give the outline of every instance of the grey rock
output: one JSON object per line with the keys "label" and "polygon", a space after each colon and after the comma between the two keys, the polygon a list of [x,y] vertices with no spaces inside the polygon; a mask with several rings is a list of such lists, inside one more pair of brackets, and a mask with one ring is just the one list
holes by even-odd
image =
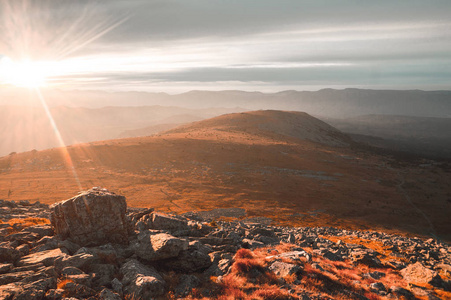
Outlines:
{"label": "grey rock", "polygon": [[35,263],[37,264],[32,264],[20,267],[17,267],[12,270],[12,272],[16,272],[31,271],[35,271],[35,272],[42,268],[43,268],[46,266],[42,263]]}
{"label": "grey rock", "polygon": [[13,264],[9,263],[5,264],[0,264],[0,274],[8,273],[14,266]]}
{"label": "grey rock", "polygon": [[50,206],[51,212],[50,220],[56,234],[63,239],[69,238],[73,242],[82,246],[101,245],[109,242],[123,244],[128,243],[128,221],[126,217],[126,202],[125,197],[117,195],[104,189],[92,189],[70,199]]}
{"label": "grey rock", "polygon": [[81,270],[73,266],[69,266],[62,269],[61,274],[63,276],[71,275],[75,275],[86,274]]}
{"label": "grey rock", "polygon": [[179,284],[176,286],[175,291],[175,295],[178,297],[184,297],[191,293],[192,289],[197,287],[201,283],[199,279],[196,276],[192,275],[185,275],[187,274],[180,276]]}
{"label": "grey rock", "polygon": [[144,225],[145,229],[149,229],[164,230],[171,232],[187,230],[191,230],[186,219],[179,218],[172,216],[160,213],[154,212],[147,216],[143,216],[140,220]]}
{"label": "grey rock", "polygon": [[149,232],[145,232],[140,234],[136,248],[136,254],[141,258],[145,260],[152,261],[175,257],[177,257],[181,251],[188,249],[189,242],[185,240],[181,239],[165,233],[153,234]]}
{"label": "grey rock", "polygon": [[105,300],[120,300],[122,299],[120,295],[116,293],[109,289],[105,288],[99,293],[98,298],[98,299]]}
{"label": "grey rock", "polygon": [[65,268],[70,266],[73,267],[80,269],[84,271],[88,271],[90,266],[98,261],[94,255],[85,253],[80,253],[82,254],[77,254],[72,256],[68,256],[68,255],[59,259],[55,261],[55,266],[58,270],[62,270]]}
{"label": "grey rock", "polygon": [[124,293],[126,297],[130,297],[133,299],[149,299],[155,297],[160,296],[164,294],[164,289],[165,283],[163,279],[154,268],[145,266],[136,260],[130,258],[121,268],[121,272],[123,276],[122,282],[124,286]]}
{"label": "grey rock", "polygon": [[30,246],[27,244],[23,244],[16,248],[16,250],[19,251],[19,255],[22,256],[20,257],[28,255],[30,252]]}
{"label": "grey rock", "polygon": [[89,268],[94,277],[93,280],[94,284],[98,286],[106,286],[110,284],[116,272],[116,268],[114,265],[110,264],[94,264],[89,267]]}
{"label": "grey rock", "polygon": [[60,240],[57,241],[57,247],[59,248],[63,248],[67,250],[69,254],[73,255],[75,253],[81,248],[81,246],[66,239],[62,241]]}
{"label": "grey rock", "polygon": [[23,290],[15,294],[14,300],[41,300],[49,289],[55,289],[57,285],[56,278],[47,278],[45,279],[41,279],[31,283],[26,284],[22,286]]}
{"label": "grey rock", "polygon": [[386,289],[383,283],[380,282],[370,283],[370,288],[375,291],[386,291]]}
{"label": "grey rock", "polygon": [[13,247],[9,244],[2,244],[4,245],[0,245],[0,262],[6,263],[15,262],[20,256],[20,252],[18,251]]}
{"label": "grey rock", "polygon": [[5,285],[11,283],[20,281],[25,278],[26,278],[35,274],[35,272],[33,271],[26,271],[22,272],[8,273],[0,275],[0,285]]}
{"label": "grey rock", "polygon": [[413,299],[415,298],[413,294],[408,290],[398,286],[391,286],[390,289],[391,293],[398,296],[402,296],[408,299]]}
{"label": "grey rock", "polygon": [[56,260],[59,259],[63,259],[67,257],[68,257],[68,255],[60,250],[59,248],[51,250],[50,250],[33,253],[23,257],[17,262],[17,266],[25,266],[40,263],[44,264],[45,266],[49,266],[54,265]]}
{"label": "grey rock", "polygon": [[66,275],[65,278],[72,282],[83,285],[87,287],[91,287],[92,279],[90,274],[85,274],[81,273],[83,274],[70,275]]}
{"label": "grey rock", "polygon": [[96,291],[82,284],[77,283],[73,282],[69,282],[65,285],[64,290],[65,288],[65,294],[68,298],[72,297],[76,297],[79,299],[84,299],[95,296],[96,295]]}
{"label": "grey rock", "polygon": [[64,289],[49,289],[45,295],[45,299],[52,300],[58,300],[62,299],[65,292]]}
{"label": "grey rock", "polygon": [[54,233],[53,229],[51,225],[34,225],[36,226],[31,226],[24,229],[21,231],[24,232],[34,233],[38,234],[39,238],[41,238],[45,236],[52,236]]}
{"label": "grey rock", "polygon": [[123,294],[123,284],[116,278],[114,278],[111,282],[111,286],[114,292],[115,292],[122,296]]}
{"label": "grey rock", "polygon": [[442,280],[436,271],[429,269],[425,267],[419,262],[408,266],[400,271],[402,276],[406,281],[410,283],[423,284],[430,284],[434,286],[441,286]]}
{"label": "grey rock", "polygon": [[371,272],[367,274],[370,277],[377,280],[381,278],[386,276],[386,274],[382,272],[376,271],[372,272]]}
{"label": "grey rock", "polygon": [[293,264],[281,262],[279,261],[275,261],[270,265],[269,270],[273,272],[278,276],[280,277],[284,277],[290,275],[299,273],[302,270],[300,266]]}
{"label": "grey rock", "polygon": [[209,255],[197,250],[185,250],[181,251],[177,258],[173,258],[165,261],[164,264],[167,268],[189,273],[194,272],[201,271],[206,269],[212,265],[211,259]]}
{"label": "grey rock", "polygon": [[263,247],[267,246],[265,244],[259,241],[251,240],[246,238],[242,240],[242,246],[243,248],[254,249]]}

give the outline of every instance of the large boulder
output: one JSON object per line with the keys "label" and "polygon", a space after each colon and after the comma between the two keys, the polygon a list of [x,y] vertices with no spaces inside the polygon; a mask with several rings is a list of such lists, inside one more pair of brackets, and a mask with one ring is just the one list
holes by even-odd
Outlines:
{"label": "large boulder", "polygon": [[164,294],[165,281],[154,268],[145,266],[136,260],[132,259],[123,264],[121,268],[121,272],[123,275],[122,283],[124,286],[124,292],[126,296],[125,299],[150,299]]}
{"label": "large boulder", "polygon": [[128,244],[128,236],[127,231],[128,225],[126,215],[126,202],[125,197],[117,195],[104,189],[94,188],[86,192],[83,192],[77,196],[51,206],[51,223],[55,230],[56,235],[63,239],[67,238],[76,243],[82,246],[92,246],[105,244],[109,242],[121,244]]}
{"label": "large boulder", "polygon": [[429,269],[425,267],[419,262],[412,264],[401,270],[401,274],[406,281],[410,283],[419,284],[430,284],[435,286],[439,286],[441,284],[442,280],[436,271]]}

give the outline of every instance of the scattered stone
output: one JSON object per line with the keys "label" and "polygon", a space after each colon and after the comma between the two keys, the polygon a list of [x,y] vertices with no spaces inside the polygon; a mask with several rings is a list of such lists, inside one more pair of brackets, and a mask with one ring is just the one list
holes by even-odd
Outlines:
{"label": "scattered stone", "polygon": [[201,283],[199,279],[196,276],[192,275],[182,275],[180,278],[179,283],[175,289],[175,295],[178,297],[184,297],[191,293],[192,289],[197,287]]}
{"label": "scattered stone", "polygon": [[275,261],[270,265],[269,270],[273,272],[278,276],[282,278],[287,276],[290,275],[299,273],[302,270],[300,266],[298,265],[288,263],[277,261]]}
{"label": "scattered stone", "polygon": [[149,230],[140,234],[138,238],[138,244],[136,247],[136,253],[139,257],[148,261],[152,261],[170,258],[178,256],[181,251],[189,249],[188,248],[189,241],[181,239],[165,233],[152,234]]}
{"label": "scattered stone", "polygon": [[[158,213],[151,209],[129,208],[127,212],[121,197],[102,189],[93,189],[49,209],[46,205],[37,204],[25,205],[0,200],[0,219],[4,221],[16,218],[49,216],[49,211],[53,212],[56,236],[52,226],[40,225],[23,228],[17,225],[13,228],[6,222],[0,224],[0,299],[148,299],[157,298],[171,292],[176,297],[189,297],[203,280],[215,277],[217,283],[226,282],[228,273],[237,271],[233,266],[235,253],[241,248],[253,249],[267,247],[264,267],[251,268],[247,274],[249,282],[257,283],[271,271],[278,277],[279,290],[301,299],[327,299],[309,290],[300,289],[301,281],[297,276],[310,276],[315,280],[322,280],[320,273],[329,272],[331,267],[342,268],[341,264],[329,261],[342,261],[350,259],[356,264],[365,264],[373,268],[387,267],[402,271],[389,271],[395,276],[400,273],[409,284],[410,291],[395,285],[389,289],[383,285],[385,273],[381,270],[369,270],[361,279],[369,278],[371,283],[366,289],[371,297],[375,294],[392,299],[396,297],[406,299],[447,297],[451,286],[451,246],[438,240],[403,237],[381,232],[348,230],[326,227],[308,227],[292,228],[271,226],[263,223],[237,221],[227,222],[217,220],[209,225],[201,222],[205,219],[193,213],[181,216]],[[346,243],[347,238],[378,241],[391,251],[389,260],[382,254],[358,244]],[[344,298],[367,299],[352,290],[352,286],[339,292]],[[171,285],[169,290],[159,272],[179,279],[177,286]],[[217,297],[212,291],[200,288],[201,297]],[[303,263],[306,259],[314,270],[302,272]],[[282,241],[292,243],[282,247],[268,247]],[[57,289],[56,280],[63,284],[63,289]],[[100,221],[92,217],[106,214]],[[316,261],[311,262],[311,248]],[[333,236],[337,238],[335,243],[328,239]],[[105,225],[107,219],[116,222]],[[283,252],[285,246],[289,247],[291,251]],[[354,284],[362,287],[360,279]],[[83,196],[91,199],[84,203]],[[118,229],[117,233],[111,232],[112,228]],[[17,233],[9,234],[13,230]]]}
{"label": "scattered stone", "polygon": [[7,243],[2,243],[4,244],[0,244],[0,262],[6,263],[15,262],[20,256],[20,252],[13,247],[9,244]]}
{"label": "scattered stone", "polygon": [[371,283],[370,285],[370,289],[377,292],[384,291],[385,293],[386,289],[383,283],[379,282],[374,282],[376,283]]}
{"label": "scattered stone", "polygon": [[109,289],[105,288],[100,292],[99,297],[98,299],[105,300],[120,300],[122,299],[120,295],[114,292]]}
{"label": "scattered stone", "polygon": [[121,272],[123,276],[122,284],[124,285],[124,294],[132,299],[149,299],[155,297],[160,296],[164,294],[164,289],[165,283],[163,279],[154,268],[146,266],[136,260],[132,259],[127,262],[121,267]]}
{"label": "scattered stone", "polygon": [[33,265],[39,263],[41,263],[46,266],[50,266],[55,264],[55,260],[60,259],[62,259],[68,256],[67,254],[63,252],[58,248],[56,249],[50,250],[34,253],[23,257],[17,262],[17,266],[24,266]]}
{"label": "scattered stone", "polygon": [[185,250],[180,252],[180,254],[174,259],[170,259],[164,262],[165,266],[171,269],[189,273],[201,271],[206,269],[211,266],[212,263],[209,255],[197,250]]}
{"label": "scattered stone", "polygon": [[148,215],[143,216],[139,221],[143,224],[144,229],[149,229],[164,230],[172,232],[183,230],[189,230],[188,223],[186,219],[176,218],[175,216],[171,216],[160,213],[154,212]]}
{"label": "scattered stone", "polygon": [[398,296],[400,296],[404,297],[408,299],[414,299],[414,295],[408,290],[398,286],[391,286],[390,289],[390,291],[394,294]]}
{"label": "scattered stone", "polygon": [[5,264],[0,264],[0,274],[3,274],[8,272],[14,267],[13,264],[9,263]]}

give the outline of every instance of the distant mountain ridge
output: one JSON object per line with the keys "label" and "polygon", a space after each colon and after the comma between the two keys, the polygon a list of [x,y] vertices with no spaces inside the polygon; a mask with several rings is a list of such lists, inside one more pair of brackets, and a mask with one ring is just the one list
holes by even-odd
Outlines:
{"label": "distant mountain ridge", "polygon": [[[68,106],[97,108],[107,106],[149,106],[154,105],[175,106],[195,109],[217,107],[235,108],[239,107],[245,110],[274,109],[279,110],[304,111],[312,115],[341,118],[372,114],[382,114],[433,117],[451,117],[451,91],[392,90],[374,90],[349,88],[344,90],[326,89],[315,91],[285,91],[274,93],[270,93],[235,91],[192,91],[175,95],[161,93],[135,92],[74,91],[43,90],[43,95],[50,107],[64,105]],[[33,103],[28,92],[17,90],[0,90],[0,105],[13,102],[20,105]],[[39,104],[34,100],[35,105]]]}

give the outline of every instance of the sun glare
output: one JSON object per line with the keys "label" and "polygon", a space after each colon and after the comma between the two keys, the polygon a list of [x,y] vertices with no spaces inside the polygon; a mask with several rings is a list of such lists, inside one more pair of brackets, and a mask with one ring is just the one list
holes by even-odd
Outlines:
{"label": "sun glare", "polygon": [[7,57],[0,60],[0,83],[7,84],[19,87],[34,88],[42,87],[46,85],[47,74],[48,70],[45,69],[45,65],[43,63],[28,61],[21,61],[17,62]]}

